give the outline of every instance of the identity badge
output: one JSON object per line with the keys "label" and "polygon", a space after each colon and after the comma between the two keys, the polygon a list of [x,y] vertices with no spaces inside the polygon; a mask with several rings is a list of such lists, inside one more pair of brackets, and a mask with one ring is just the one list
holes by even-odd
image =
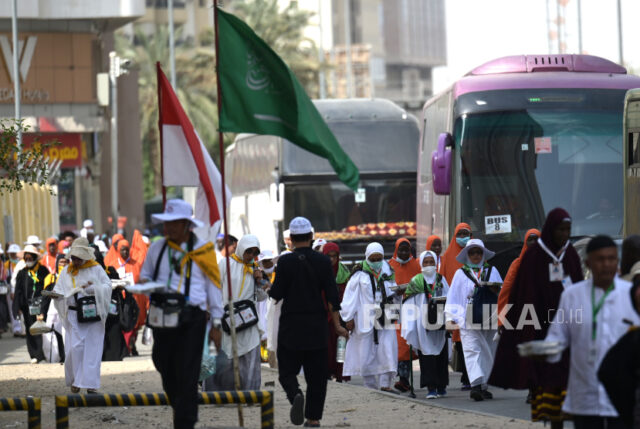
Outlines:
{"label": "identity badge", "polygon": [[559,263],[550,263],[549,266],[549,278],[551,282],[558,281],[562,282],[564,278],[563,266]]}

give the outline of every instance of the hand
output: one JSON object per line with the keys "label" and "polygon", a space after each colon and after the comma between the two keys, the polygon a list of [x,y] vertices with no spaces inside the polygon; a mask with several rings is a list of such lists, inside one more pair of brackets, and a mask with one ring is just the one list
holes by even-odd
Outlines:
{"label": "hand", "polygon": [[346,322],[346,330],[348,330],[348,332],[352,332],[355,328],[355,324],[354,320],[351,320]]}
{"label": "hand", "polygon": [[43,321],[44,319],[44,315],[42,314],[38,315],[36,316],[38,317],[36,317],[38,321]]}
{"label": "hand", "polygon": [[148,282],[150,280],[145,278],[140,278],[138,282],[138,284],[143,284]]}
{"label": "hand", "polygon": [[336,334],[339,336],[342,336],[348,339],[349,337],[349,331],[343,327],[339,325],[340,326],[335,327]]}
{"label": "hand", "polygon": [[12,292],[10,295],[12,302],[14,300],[15,296],[14,292],[13,294]]}
{"label": "hand", "polygon": [[259,282],[263,277],[263,272],[260,270],[254,270],[253,275],[255,281]]}
{"label": "hand", "polygon": [[217,351],[220,352],[221,350],[221,346],[222,330],[218,328],[212,328],[209,332],[209,341],[213,342],[215,346]]}

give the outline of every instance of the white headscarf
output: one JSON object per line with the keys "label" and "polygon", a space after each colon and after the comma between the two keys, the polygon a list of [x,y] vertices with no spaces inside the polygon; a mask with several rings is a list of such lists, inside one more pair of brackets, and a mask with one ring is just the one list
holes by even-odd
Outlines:
{"label": "white headscarf", "polygon": [[369,260],[369,257],[374,254],[381,254],[384,258],[384,250],[381,244],[377,242],[372,242],[367,246],[365,254],[366,259]]}
{"label": "white headscarf", "polygon": [[[432,251],[427,250],[422,252],[419,257],[420,264],[421,270],[423,267],[423,263],[427,256],[428,257],[432,257],[436,266],[436,270],[437,268],[437,255]],[[436,275],[437,271],[433,273],[433,276],[428,277],[424,276],[426,281],[429,283],[433,283],[435,280]]]}
{"label": "white headscarf", "polygon": [[251,234],[247,234],[242,237],[239,241],[235,252],[236,256],[242,259],[244,254],[247,249],[255,247],[259,249],[260,248],[260,244],[257,236]]}

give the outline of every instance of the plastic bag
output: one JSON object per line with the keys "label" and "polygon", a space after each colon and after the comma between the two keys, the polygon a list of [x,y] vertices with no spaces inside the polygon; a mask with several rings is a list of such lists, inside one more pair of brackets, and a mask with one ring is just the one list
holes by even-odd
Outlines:
{"label": "plastic bag", "polygon": [[143,330],[142,340],[142,344],[147,346],[152,344],[153,342],[153,337],[151,328],[147,326],[145,326]]}
{"label": "plastic bag", "polygon": [[216,356],[209,353],[209,329],[206,329],[205,335],[203,353],[200,371],[199,381],[203,381],[207,378],[215,374],[216,368]]}
{"label": "plastic bag", "polygon": [[40,335],[51,331],[51,328],[43,321],[38,320],[34,323],[33,323],[29,329],[30,334],[35,336],[36,335]]}
{"label": "plastic bag", "polygon": [[45,355],[45,359],[47,362],[54,363],[60,362],[60,355],[59,351],[61,346],[58,342],[55,332],[53,330],[49,332],[42,335],[43,341],[43,351]]}

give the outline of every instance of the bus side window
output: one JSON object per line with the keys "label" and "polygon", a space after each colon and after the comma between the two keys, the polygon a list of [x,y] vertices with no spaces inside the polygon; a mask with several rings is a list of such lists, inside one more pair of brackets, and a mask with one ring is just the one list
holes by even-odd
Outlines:
{"label": "bus side window", "polygon": [[629,157],[628,157],[630,165],[635,165],[640,164],[640,132],[630,132],[628,136],[629,142]]}

